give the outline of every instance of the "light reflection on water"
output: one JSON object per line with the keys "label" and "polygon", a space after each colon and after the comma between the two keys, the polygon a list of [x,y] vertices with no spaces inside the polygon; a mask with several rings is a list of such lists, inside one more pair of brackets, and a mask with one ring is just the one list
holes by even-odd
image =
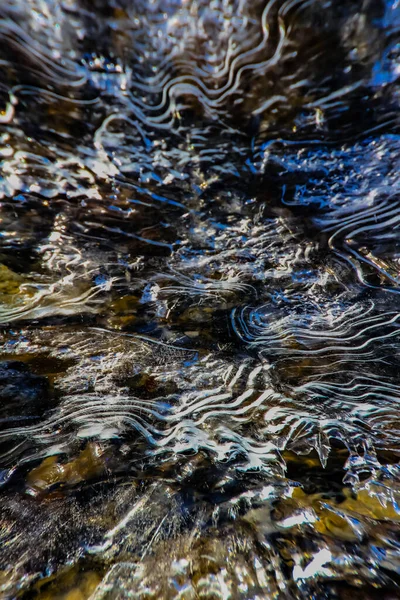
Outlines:
{"label": "light reflection on water", "polygon": [[400,247],[398,102],[399,12],[398,2],[237,1],[192,2],[7,0],[0,5],[0,315],[2,346],[0,359],[0,476],[1,498],[0,588],[4,597],[108,600],[123,598],[240,598],[396,598],[399,584],[399,293]]}

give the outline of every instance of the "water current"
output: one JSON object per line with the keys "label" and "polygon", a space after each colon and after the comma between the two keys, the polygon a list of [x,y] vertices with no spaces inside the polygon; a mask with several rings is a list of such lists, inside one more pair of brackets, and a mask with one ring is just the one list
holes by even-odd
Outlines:
{"label": "water current", "polygon": [[0,592],[3,599],[44,600],[238,600],[289,599],[393,600],[400,597],[400,85],[400,1],[392,0],[0,0]]}

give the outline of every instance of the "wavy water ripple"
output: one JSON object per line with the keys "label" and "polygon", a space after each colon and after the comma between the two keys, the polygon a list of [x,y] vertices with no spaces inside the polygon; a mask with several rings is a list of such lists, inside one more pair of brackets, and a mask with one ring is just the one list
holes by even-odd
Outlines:
{"label": "wavy water ripple", "polygon": [[0,7],[0,435],[0,593],[4,598],[73,600],[164,599],[391,599],[399,596],[400,542],[399,414],[400,398],[400,254],[399,105],[400,9],[397,1],[235,0],[95,0],[4,0]]}

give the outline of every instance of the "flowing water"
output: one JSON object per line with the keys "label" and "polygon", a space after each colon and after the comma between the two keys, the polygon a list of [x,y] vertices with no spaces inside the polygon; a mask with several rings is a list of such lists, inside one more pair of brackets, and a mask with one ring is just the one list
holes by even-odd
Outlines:
{"label": "flowing water", "polygon": [[29,600],[136,600],[400,599],[400,85],[400,2],[394,0],[0,0],[0,401],[0,586],[2,597]]}

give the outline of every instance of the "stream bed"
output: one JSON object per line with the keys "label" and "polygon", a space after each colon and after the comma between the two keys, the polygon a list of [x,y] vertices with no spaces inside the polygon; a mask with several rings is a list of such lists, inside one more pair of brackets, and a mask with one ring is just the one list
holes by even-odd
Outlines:
{"label": "stream bed", "polygon": [[394,600],[400,597],[400,2],[392,0],[0,0],[0,598],[36,600]]}

